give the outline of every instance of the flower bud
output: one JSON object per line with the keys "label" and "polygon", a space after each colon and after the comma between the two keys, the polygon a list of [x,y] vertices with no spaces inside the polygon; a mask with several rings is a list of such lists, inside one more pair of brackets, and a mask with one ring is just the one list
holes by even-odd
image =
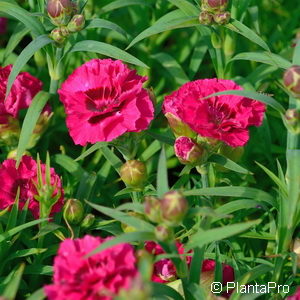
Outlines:
{"label": "flower bud", "polygon": [[289,130],[290,130],[295,134],[300,134],[300,111],[296,109],[289,109],[286,111],[285,118],[286,124]]}
{"label": "flower bud", "polygon": [[205,150],[200,146],[196,143],[195,143],[193,139],[186,137],[183,137],[183,136],[176,139],[174,146],[175,153],[177,157],[182,164],[194,164],[199,163],[204,156]]}
{"label": "flower bud", "polygon": [[229,12],[221,12],[223,13],[219,13],[213,16],[215,23],[217,23],[219,25],[224,25],[228,24],[231,18],[231,13]]}
{"label": "flower bud", "polygon": [[166,193],[161,201],[162,213],[163,220],[166,224],[173,225],[178,225],[183,219],[188,209],[188,203],[181,192],[177,191],[171,191],[167,193]]}
{"label": "flower bud", "polygon": [[188,125],[184,123],[177,117],[173,114],[169,112],[165,114],[165,116],[168,120],[169,125],[176,137],[183,136],[189,137],[193,138],[197,136],[197,132],[196,134]]}
{"label": "flower bud", "polygon": [[[129,225],[124,223],[121,223],[121,227],[122,229],[125,233],[134,232],[138,231],[138,228]],[[143,214],[131,211],[127,213],[128,215],[139,219],[144,220],[144,216]]]}
{"label": "flower bud", "polygon": [[292,66],[285,72],[283,80],[286,87],[296,98],[300,98],[300,66]]}
{"label": "flower bud", "polygon": [[52,30],[49,36],[52,39],[59,45],[61,45],[65,42],[66,38],[61,31],[61,29],[60,28],[56,28]]}
{"label": "flower bud", "polygon": [[65,26],[61,26],[60,29],[61,34],[65,37],[67,37],[71,34],[70,33],[67,27]]}
{"label": "flower bud", "polygon": [[12,147],[17,145],[20,133],[20,125],[18,119],[11,117],[13,116],[8,115],[4,114],[6,115],[0,115],[0,145],[2,144],[6,146]]}
{"label": "flower bud", "polygon": [[94,224],[95,220],[95,215],[94,215],[90,213],[91,214],[87,214],[82,221],[80,225],[81,228],[86,230],[90,228]]}
{"label": "flower bud", "polygon": [[72,33],[81,31],[84,27],[85,23],[85,17],[82,15],[77,14],[76,16],[75,14],[69,23],[67,27],[70,32],[72,32]]}
{"label": "flower bud", "polygon": [[206,11],[202,11],[199,16],[199,20],[200,24],[205,25],[212,25],[214,22],[213,15],[210,13]]}
{"label": "flower bud", "polygon": [[173,233],[172,229],[168,227],[165,225],[159,225],[155,227],[155,236],[157,240],[161,242],[168,241],[173,239]]}
{"label": "flower bud", "polygon": [[146,166],[143,162],[136,160],[129,160],[121,167],[120,172],[121,179],[128,185],[132,186],[133,187],[141,187],[145,182],[147,178],[147,171]]}
{"label": "flower bud", "polygon": [[153,196],[146,196],[145,198],[144,207],[145,213],[147,217],[151,222],[155,223],[159,223],[162,221],[161,216],[161,200]]}
{"label": "flower bud", "polygon": [[202,0],[202,10],[206,10],[210,12],[221,12],[226,10],[228,4],[228,0]]}
{"label": "flower bud", "polygon": [[76,199],[69,199],[65,204],[63,210],[63,214],[64,218],[68,223],[72,225],[76,225],[80,223],[82,221],[84,214],[84,208],[81,202],[82,201],[80,201]]}
{"label": "flower bud", "polygon": [[71,1],[69,0],[48,0],[47,5],[47,11],[51,21],[55,26],[67,25],[73,13],[73,5]]}

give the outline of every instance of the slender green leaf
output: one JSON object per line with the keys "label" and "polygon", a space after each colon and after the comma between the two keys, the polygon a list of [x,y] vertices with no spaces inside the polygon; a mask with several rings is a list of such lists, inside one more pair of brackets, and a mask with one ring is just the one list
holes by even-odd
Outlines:
{"label": "slender green leaf", "polygon": [[105,146],[104,145],[101,149],[102,152],[104,156],[107,160],[113,167],[116,171],[118,174],[120,168],[123,164],[123,163],[113,152],[109,147]]}
{"label": "slender green leaf", "polygon": [[40,35],[28,44],[23,50],[18,57],[14,64],[11,72],[9,76],[7,85],[6,94],[6,98],[9,94],[14,81],[21,70],[26,64],[29,60],[34,54],[36,52],[44,47],[49,44],[55,42],[46,35]]}
{"label": "slender green leaf", "polygon": [[119,244],[121,243],[125,243],[142,242],[149,240],[154,240],[155,238],[154,233],[150,232],[147,232],[140,231],[136,232],[132,232],[123,234],[105,242],[98,247],[90,253],[89,252],[88,257],[93,255],[104,250]]}
{"label": "slender green leaf", "polygon": [[9,283],[5,289],[3,295],[2,293],[3,298],[7,299],[8,300],[14,300],[17,294],[21,280],[25,268],[25,264],[23,262],[18,268],[18,269],[14,271],[14,274],[11,281]]}
{"label": "slender green leaf", "polygon": [[209,162],[213,162],[223,166],[228,169],[234,171],[238,173],[245,174],[252,174],[248,170],[242,167],[233,161],[229,159],[222,155],[218,154],[213,154],[213,155],[209,157]]}
{"label": "slender green leaf", "polygon": [[114,46],[101,42],[90,40],[83,40],[85,41],[80,41],[75,44],[72,48],[70,52],[79,52],[77,51],[84,52],[92,52],[117,59],[119,59],[126,62],[146,68],[148,68],[148,66],[146,65],[141,61],[132,55]]}
{"label": "slender green leaf", "polygon": [[177,293],[177,289],[170,287],[176,285],[176,282],[179,286],[181,283],[181,288],[182,290],[182,285],[181,280],[175,280],[177,281],[167,284],[163,284],[155,282],[152,282],[151,284],[153,288],[153,297],[156,297],[153,299],[164,299],[180,300],[184,300],[184,299],[178,291]]}
{"label": "slender green leaf", "polygon": [[119,210],[106,207],[89,202],[87,202],[90,206],[104,214],[127,225],[143,231],[147,231],[151,232],[154,230],[154,226],[152,224],[148,223],[145,221],[133,216],[127,214]]}
{"label": "slender green leaf", "polygon": [[124,37],[127,39],[128,34],[127,34],[125,30],[118,25],[110,21],[103,19],[95,18],[90,21],[85,28],[85,29],[102,28],[109,29],[119,33]]}
{"label": "slender green leaf", "polygon": [[181,28],[191,27],[199,25],[198,17],[194,16],[185,16],[181,14],[183,13],[176,11],[169,13],[154,23],[154,24],[143,31],[137,36],[133,39],[127,48],[128,49],[130,48],[137,43],[144,39],[157,34],[160,33],[167,31],[176,29]]}
{"label": "slender green leaf", "polygon": [[243,232],[260,223],[262,221],[260,220],[255,220],[257,221],[252,221],[245,223],[237,223],[232,225],[228,225],[220,228],[216,228],[204,231],[205,230],[200,230],[195,234],[191,236],[189,241],[188,242],[185,247],[187,251],[192,249],[196,247],[201,247],[210,243],[221,240],[226,239],[232,236],[234,236]]}
{"label": "slender green leaf", "polygon": [[42,23],[36,18],[32,16],[28,13],[28,11],[13,3],[11,3],[7,1],[2,0],[0,3],[0,12],[7,14],[14,18],[18,20],[25,25],[25,27],[31,30],[33,34],[37,36],[40,35],[44,34],[44,29]]}
{"label": "slender green leaf", "polygon": [[173,57],[166,53],[161,53],[153,54],[151,57],[158,61],[167,71],[174,80],[176,84],[181,85],[182,85],[187,82],[190,81],[188,77],[185,72],[180,65]]}
{"label": "slender green leaf", "polygon": [[100,13],[106,13],[120,8],[129,6],[133,5],[144,6],[150,6],[152,1],[150,0],[145,1],[143,0],[116,0],[102,7]]}
{"label": "slender green leaf", "polygon": [[276,110],[281,113],[284,113],[285,111],[284,107],[272,97],[264,94],[252,91],[244,90],[229,90],[221,92],[215,93],[206,97],[205,98],[205,99],[213,96],[228,95],[236,95],[250,98],[256,100],[257,100],[271,106],[272,107]]}
{"label": "slender green leaf", "polygon": [[42,300],[46,298],[46,296],[44,292],[44,288],[41,288],[39,289],[32,294],[27,298],[25,299],[28,300]]}
{"label": "slender green leaf", "polygon": [[34,98],[26,114],[22,127],[18,145],[17,150],[17,158],[16,156],[17,163],[17,167],[19,164],[22,156],[25,151],[26,150],[30,140],[32,134],[37,122],[40,115],[49,98],[50,98],[50,94],[43,91],[40,91]]}
{"label": "slender green leaf", "polygon": [[6,240],[10,238],[16,234],[22,231],[23,230],[41,223],[46,221],[49,219],[40,219],[32,221],[31,221],[27,223],[23,224],[13,228],[8,231],[1,234],[0,235],[0,243],[1,243]]}
{"label": "slender green leaf", "polygon": [[253,188],[247,187],[231,186],[227,186],[225,187],[217,187],[197,189],[186,191],[184,193],[185,196],[211,196],[234,197],[241,197],[253,199],[259,201],[265,202],[272,205],[273,206],[277,206],[272,196],[269,194],[261,190]]}
{"label": "slender green leaf", "polygon": [[201,13],[200,12],[199,8],[194,5],[190,2],[186,0],[167,0],[175,6],[179,8],[185,15],[190,16],[188,15],[193,15],[197,16]]}
{"label": "slender green leaf", "polygon": [[163,145],[160,155],[158,165],[157,184],[157,191],[158,197],[164,196],[163,195],[163,194],[169,191],[168,174],[167,163],[166,159],[166,155],[164,146]]}
{"label": "slender green leaf", "polygon": [[237,20],[235,20],[233,19],[230,24],[226,25],[227,28],[242,35],[253,42],[261,47],[267,51],[270,51],[270,49],[266,42],[252,30],[242,23]]}
{"label": "slender green leaf", "polygon": [[292,64],[287,60],[278,55],[272,53],[266,52],[244,52],[238,54],[231,59],[231,61],[242,60],[246,60],[258,62],[274,66],[274,67],[284,69],[288,69]]}
{"label": "slender green leaf", "polygon": [[104,142],[99,142],[95,144],[88,149],[78,157],[74,160],[77,161],[81,160],[85,158],[94,152],[100,149],[104,146],[108,144]]}

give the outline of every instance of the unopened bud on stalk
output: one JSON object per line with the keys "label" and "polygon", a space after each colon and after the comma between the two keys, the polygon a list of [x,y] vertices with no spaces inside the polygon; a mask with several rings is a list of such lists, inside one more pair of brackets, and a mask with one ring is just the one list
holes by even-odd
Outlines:
{"label": "unopened bud on stalk", "polygon": [[84,27],[85,23],[85,17],[82,15],[78,15],[78,14],[73,16],[67,27],[70,32],[72,32],[72,33],[81,31]]}
{"label": "unopened bud on stalk", "polygon": [[219,13],[213,16],[215,23],[217,23],[219,25],[224,25],[228,24],[231,18],[231,13],[226,11],[226,12]]}
{"label": "unopened bud on stalk", "polygon": [[13,116],[7,115],[0,115],[0,145],[3,144],[7,146],[13,147],[17,145],[20,133],[20,125],[18,119],[11,117]]}
{"label": "unopened bud on stalk", "polygon": [[289,68],[284,74],[284,79],[283,77],[284,84],[289,91],[297,98],[300,98],[300,66],[296,65]]}
{"label": "unopened bud on stalk", "polygon": [[72,2],[69,0],[48,0],[47,5],[47,11],[51,21],[55,26],[67,25],[69,21],[70,20],[74,10]]}
{"label": "unopened bud on stalk", "polygon": [[228,4],[228,0],[202,0],[202,9],[205,10],[212,12],[221,12],[226,10]]}
{"label": "unopened bud on stalk", "polygon": [[162,211],[162,217],[164,222],[169,225],[173,226],[179,225],[182,221],[185,216],[188,209],[188,203],[187,201],[181,192],[177,191],[170,191],[164,195],[161,203]]}
{"label": "unopened bud on stalk", "polygon": [[84,214],[84,208],[81,202],[82,201],[80,201],[76,199],[69,199],[65,204],[63,210],[63,214],[64,218],[68,223],[72,225],[76,225],[80,223],[82,221]]}
{"label": "unopened bud on stalk", "polygon": [[205,25],[212,25],[214,22],[213,16],[210,12],[206,11],[202,11],[199,16],[199,20],[200,24]]}
{"label": "unopened bud on stalk", "polygon": [[193,139],[186,137],[180,137],[176,139],[174,146],[175,153],[177,157],[182,164],[196,164],[198,161],[199,163],[204,156],[205,150],[205,149],[198,145]]}
{"label": "unopened bud on stalk", "polygon": [[159,225],[155,227],[155,236],[157,240],[163,242],[168,241],[173,239],[173,230],[165,225]]}
{"label": "unopened bud on stalk", "polygon": [[292,251],[295,253],[296,253],[297,257],[297,265],[299,269],[300,267],[300,238],[297,238],[294,240],[293,247]]}
{"label": "unopened bud on stalk", "polygon": [[81,228],[84,229],[89,229],[92,225],[93,227],[93,225],[95,221],[95,215],[91,214],[87,214],[82,221],[80,225]]}
{"label": "unopened bud on stalk", "polygon": [[147,217],[151,222],[156,223],[160,223],[161,221],[161,200],[153,196],[146,196],[145,198],[144,207],[145,213]]}
{"label": "unopened bud on stalk", "polygon": [[58,45],[62,45],[65,42],[66,38],[63,34],[60,28],[56,28],[52,30],[50,34],[50,38],[54,40]]}
{"label": "unopened bud on stalk", "polygon": [[300,132],[300,111],[296,109],[288,109],[286,112],[285,117],[286,123],[289,129],[293,131],[295,134],[299,134]]}
{"label": "unopened bud on stalk", "polygon": [[120,172],[121,179],[128,185],[132,186],[133,187],[141,187],[145,182],[147,178],[147,171],[146,166],[143,162],[136,160],[129,160],[121,167]]}

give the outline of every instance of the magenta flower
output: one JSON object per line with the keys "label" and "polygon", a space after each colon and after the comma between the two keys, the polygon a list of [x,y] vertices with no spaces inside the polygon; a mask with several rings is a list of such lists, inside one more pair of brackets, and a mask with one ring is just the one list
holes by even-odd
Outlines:
{"label": "magenta flower", "polygon": [[[229,90],[241,90],[242,88],[230,80],[206,79],[191,82],[184,84],[180,89],[165,97],[163,105],[163,112],[169,120],[171,126],[180,127],[187,125],[196,133],[203,137],[208,137],[223,141],[230,146],[235,147],[243,146],[249,141],[249,126],[261,126],[263,119],[266,106],[262,103],[245,97],[230,95],[217,96],[204,99],[205,97],[218,92]],[[175,130],[179,131],[177,127]]]}
{"label": "magenta flower", "polygon": [[0,17],[0,35],[3,34],[5,34],[7,30],[7,19],[2,17]]}
{"label": "magenta flower", "polygon": [[134,281],[138,279],[138,273],[136,265],[136,260],[133,247],[128,244],[120,244],[108,249],[102,251],[87,258],[84,257],[108,239],[86,235],[84,238],[72,240],[68,239],[64,240],[60,245],[57,256],[54,261],[54,283],[44,287],[47,296],[49,300],[65,300],[69,299],[76,300],[111,300],[122,290],[126,290],[130,289]]}
{"label": "magenta flower", "polygon": [[66,122],[71,136],[76,144],[85,145],[88,143],[94,143],[102,141],[111,141],[127,132],[139,132],[146,129],[153,118],[154,110],[153,104],[146,89],[141,86],[148,78],[137,75],[135,71],[130,69],[120,61],[114,61],[110,59],[93,59],[76,69],[63,84],[59,92],[60,98],[64,105],[67,116]]}
{"label": "magenta flower", "polygon": [[[5,178],[0,187],[0,209],[4,209],[13,205],[16,198],[18,188],[20,188],[19,207],[21,210],[29,198],[28,208],[37,220],[39,217],[40,204],[36,199],[38,192],[36,188],[37,178],[37,163],[29,156],[23,156],[18,169],[16,167],[16,161],[12,159],[5,160],[0,167],[0,178]],[[51,185],[56,187],[53,194],[53,198],[60,193],[60,198],[54,205],[51,211],[51,215],[60,211],[63,205],[64,193],[59,176],[55,172],[53,168],[50,169],[51,181]],[[45,178],[45,172],[46,168],[45,164],[41,164],[42,177]]]}
{"label": "magenta flower", "polygon": [[297,289],[297,291],[291,296],[287,297],[287,300],[300,300],[300,285]]}
{"label": "magenta flower", "polygon": [[9,75],[12,69],[12,65],[0,68],[0,112],[4,110],[9,114],[16,118],[18,114],[20,109],[28,108],[33,98],[42,88],[42,82],[28,73],[26,72],[21,72],[17,77],[5,102],[6,89]]}

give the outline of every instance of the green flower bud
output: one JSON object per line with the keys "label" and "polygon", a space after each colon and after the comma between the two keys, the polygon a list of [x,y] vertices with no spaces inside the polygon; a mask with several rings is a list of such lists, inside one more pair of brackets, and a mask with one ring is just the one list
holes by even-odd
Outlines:
{"label": "green flower bud", "polygon": [[193,139],[186,137],[180,137],[176,139],[174,146],[175,154],[179,160],[182,164],[194,164],[199,163],[206,157],[205,152],[206,152],[204,148],[197,144]]}
{"label": "green flower bud", "polygon": [[61,34],[65,37],[67,37],[71,34],[70,33],[67,27],[65,26],[61,26],[60,29]]}
{"label": "green flower bud", "polygon": [[63,34],[60,28],[56,28],[52,30],[49,36],[52,39],[59,45],[62,45],[66,40],[66,38]]}
{"label": "green flower bud", "polygon": [[206,10],[210,12],[221,12],[226,10],[228,4],[228,0],[202,0],[202,10]]}
{"label": "green flower bud", "polygon": [[171,128],[173,132],[176,137],[183,136],[189,137],[193,138],[197,136],[197,133],[196,133],[186,124],[182,122],[179,118],[172,114],[172,113],[169,112],[165,114],[165,116],[168,120],[169,125]]}
{"label": "green flower bud", "polygon": [[85,17],[82,15],[74,15],[70,22],[69,21],[68,27],[67,25],[69,31],[72,32],[72,33],[81,31],[84,27],[85,23]]}
{"label": "green flower bud", "polygon": [[149,220],[154,223],[159,223],[162,221],[161,216],[161,200],[153,196],[147,196],[146,195],[144,204],[145,212],[146,215]]}
{"label": "green flower bud", "polygon": [[223,13],[219,13],[213,16],[215,23],[217,23],[219,25],[224,25],[228,24],[231,18],[231,13],[229,12],[221,12]]}
{"label": "green flower bud", "polygon": [[37,51],[36,51],[34,55],[34,59],[36,64],[37,64],[38,67],[44,67],[46,65],[47,61],[45,57],[45,56],[41,50]]}
{"label": "green flower bud", "polygon": [[132,186],[133,187],[142,187],[145,182],[147,179],[147,171],[146,166],[143,162],[136,160],[129,160],[121,167],[120,172],[121,179],[128,185]]}
{"label": "green flower bud", "polygon": [[214,22],[213,15],[210,13],[206,11],[202,11],[199,16],[199,20],[200,24],[205,25],[212,25]]}
{"label": "green flower bud", "polygon": [[[125,233],[134,232],[138,231],[138,229],[132,226],[128,225],[124,223],[121,223],[121,227],[122,229]],[[144,215],[140,214],[141,213],[133,212],[132,211],[127,213],[128,215],[139,219],[144,220]]]}
{"label": "green flower bud", "polygon": [[71,1],[69,0],[48,0],[47,5],[47,11],[51,21],[55,26],[67,25],[70,20],[73,13],[73,5]]}
{"label": "green flower bud", "polygon": [[300,66],[292,66],[285,72],[283,80],[286,87],[296,98],[300,98]]}
{"label": "green flower bud", "polygon": [[163,221],[167,224],[173,226],[179,225],[182,221],[188,209],[188,203],[187,201],[181,192],[177,191],[170,191],[164,195],[161,204]]}
{"label": "green flower bud", "polygon": [[0,145],[5,145],[11,147],[17,146],[20,133],[20,125],[18,119],[11,117],[13,116],[7,115],[3,115],[1,116],[0,117]]}
{"label": "green flower bud", "polygon": [[289,130],[290,130],[295,134],[300,134],[300,111],[296,109],[289,109],[286,111],[285,118],[286,124]]}
{"label": "green flower bud", "polygon": [[82,221],[80,225],[81,228],[86,230],[90,228],[94,224],[95,220],[95,215],[94,215],[90,213],[91,214],[87,214]]}
{"label": "green flower bud", "polygon": [[82,220],[84,216],[84,208],[81,202],[82,201],[80,201],[76,199],[68,199],[63,208],[63,216],[66,221],[70,224],[72,225],[76,225],[80,223]]}
{"label": "green flower bud", "polygon": [[165,225],[159,225],[155,227],[155,236],[157,240],[162,242],[169,241],[173,239],[173,230]]}

